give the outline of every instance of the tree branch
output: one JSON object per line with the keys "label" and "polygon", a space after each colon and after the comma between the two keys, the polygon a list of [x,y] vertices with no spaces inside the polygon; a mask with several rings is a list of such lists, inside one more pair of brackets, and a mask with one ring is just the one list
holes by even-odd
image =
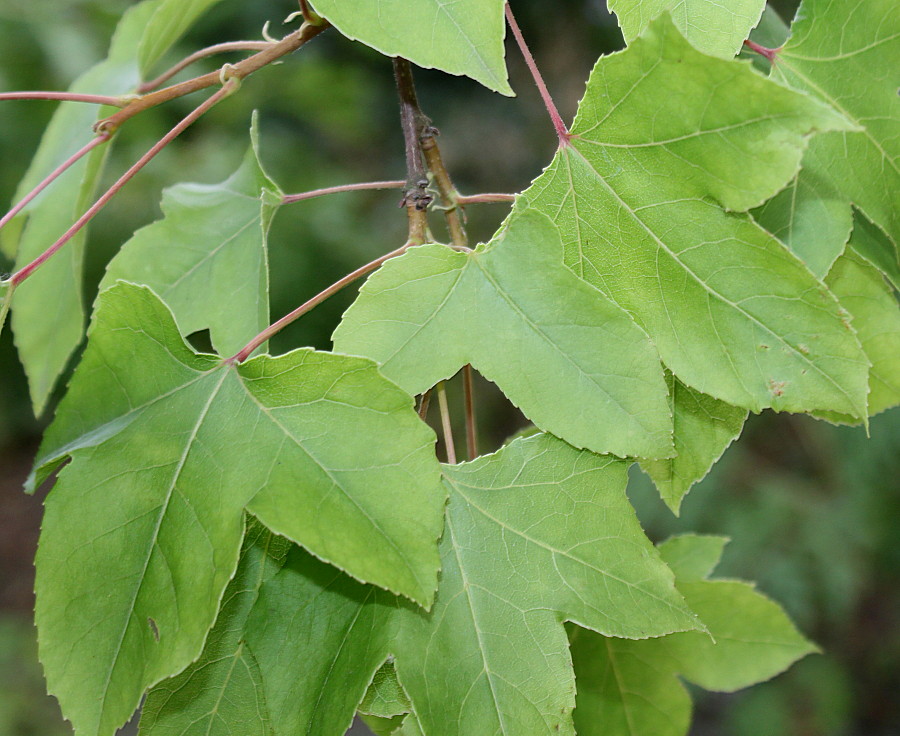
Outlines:
{"label": "tree branch", "polygon": [[232,79],[240,81],[276,60],[295,51],[324,30],[328,24],[314,25],[305,23],[302,27],[279,41],[268,44],[266,49],[233,65],[228,65],[221,70],[209,73],[163,89],[133,99],[119,112],[97,123],[95,127],[98,130],[113,132],[124,122],[145,110],[176,98],[220,84],[224,81]]}
{"label": "tree branch", "polygon": [[400,206],[406,206],[409,220],[409,240],[417,244],[425,243],[427,236],[427,218],[426,211],[433,198],[426,191],[428,182],[420,148],[420,141],[423,130],[431,124],[419,109],[410,63],[406,59],[394,58],[393,63],[396,84],[400,100],[401,121],[404,137],[407,168],[407,180],[403,198]]}
{"label": "tree branch", "polygon": [[189,55],[153,80],[146,82],[139,86],[137,90],[138,94],[145,94],[156,89],[181,71],[197,61],[217,54],[238,51],[263,51],[274,43],[270,41],[235,41],[217,44],[201,49]]}

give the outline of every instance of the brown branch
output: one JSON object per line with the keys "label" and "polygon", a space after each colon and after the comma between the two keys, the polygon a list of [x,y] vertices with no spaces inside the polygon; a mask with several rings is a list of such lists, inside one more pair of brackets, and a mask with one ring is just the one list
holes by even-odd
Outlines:
{"label": "brown branch", "polygon": [[137,89],[137,94],[145,94],[156,89],[181,71],[197,61],[217,54],[238,51],[261,51],[266,49],[274,43],[270,41],[234,41],[216,44],[199,50],[181,60],[156,78],[140,85]]}
{"label": "brown branch", "polygon": [[97,123],[95,127],[98,131],[113,132],[123,123],[143,111],[163,103],[222,83],[228,80],[242,80],[276,60],[297,50],[325,29],[328,24],[314,25],[305,23],[302,27],[279,41],[269,44],[266,49],[233,65],[228,65],[221,70],[209,73],[131,100],[127,106],[119,112]]}
{"label": "brown branch", "polygon": [[406,59],[394,58],[393,63],[396,84],[400,99],[401,123],[404,135],[407,170],[406,188],[400,206],[406,206],[409,220],[409,240],[417,244],[425,243],[427,236],[427,218],[426,211],[433,198],[426,192],[428,181],[423,163],[420,141],[424,129],[430,126],[430,122],[423,116],[419,107],[410,64]]}

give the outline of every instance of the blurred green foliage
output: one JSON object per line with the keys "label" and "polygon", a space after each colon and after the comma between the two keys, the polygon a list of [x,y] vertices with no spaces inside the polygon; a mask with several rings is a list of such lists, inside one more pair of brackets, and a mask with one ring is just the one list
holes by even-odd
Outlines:
{"label": "blurred green foliage", "polygon": [[[781,736],[886,736],[900,732],[900,550],[894,541],[900,513],[900,415],[896,411],[872,420],[869,439],[862,429],[839,428],[809,419],[768,414],[753,419],[710,476],[690,493],[678,520],[669,513],[642,474],[634,471],[632,497],[650,534],[656,541],[684,529],[732,536],[718,574],[759,581],[759,588],[783,604],[804,632],[826,649],[770,683],[732,696],[699,694],[694,733]],[[159,156],[93,224],[89,239],[87,298],[91,301],[105,263],[136,228],[158,218],[161,188],[183,181],[216,182],[233,170],[245,150],[251,112],[260,109],[263,161],[287,193],[356,181],[403,178],[405,169],[389,59],[332,34],[326,34],[300,53],[246,81],[239,95],[216,109]],[[442,133],[442,150],[458,186],[464,192],[522,190],[550,159],[556,140],[518,54],[510,53],[511,81],[521,97],[507,100],[471,82],[430,71],[417,74],[421,103]],[[273,318],[283,314],[356,267],[397,246],[406,235],[397,192],[349,193],[296,204],[278,214],[270,241]],[[128,0],[3,0],[0,4],[0,89],[61,89],[104,54],[108,37]],[[565,118],[571,116],[596,56],[622,47],[621,35],[601,0],[556,0],[552,15],[541,0],[521,0],[516,12]],[[4,736],[69,733],[52,701],[43,695],[29,604],[5,600],[0,623],[0,733]],[[274,35],[296,4],[282,0],[250,3],[225,0],[170,53],[163,66],[200,47],[225,40],[258,38],[267,20]],[[0,110],[0,209],[8,203],[53,110],[52,102],[5,102]],[[46,418],[33,420],[8,329],[0,338],[0,447],[29,461]],[[109,183],[197,102],[188,97],[132,120],[121,132],[105,176]],[[303,318],[273,341],[275,352],[303,344],[328,348],[331,332],[355,293],[351,288]],[[488,382],[478,381],[479,411],[484,442],[490,450],[524,423],[521,417]],[[469,227],[473,240],[486,240],[508,211],[504,204],[469,208]],[[22,506],[6,502],[6,494],[19,493],[15,473],[7,473],[0,497],[0,512]],[[190,73],[213,70],[224,61],[218,57],[197,64]],[[774,5],[788,19],[795,4],[787,0]],[[0,513],[11,531],[24,527]],[[451,399],[461,406],[458,387],[451,385]],[[10,544],[32,545],[33,534]],[[30,566],[11,572],[30,578]],[[436,217],[436,236],[445,236]]]}

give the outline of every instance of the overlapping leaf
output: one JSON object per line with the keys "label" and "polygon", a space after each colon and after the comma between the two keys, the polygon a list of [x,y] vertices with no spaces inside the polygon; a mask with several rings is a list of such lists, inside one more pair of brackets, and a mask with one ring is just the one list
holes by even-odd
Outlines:
{"label": "overlapping leaf", "polygon": [[294,554],[279,574],[263,587],[246,638],[260,665],[275,734],[335,734],[347,727],[374,674],[389,655],[395,655],[394,667],[425,733],[452,736],[474,734],[573,734],[570,712],[576,690],[562,621],[568,619],[609,635],[640,638],[701,627],[675,592],[670,573],[644,535],[625,496],[627,463],[577,450],[546,434],[512,443],[495,454],[465,465],[444,467],[450,498],[441,550],[442,578],[433,609],[429,613],[371,587],[359,585],[303,553]]}
{"label": "overlapping leaf", "polygon": [[839,229],[847,229],[851,201],[887,233],[895,247],[900,243],[900,101],[895,70],[900,56],[900,6],[893,0],[804,0],[792,26],[792,36],[779,54],[773,69],[774,76],[827,102],[855,124],[855,129],[829,133],[813,140],[803,162],[805,175],[817,182],[825,182],[838,197],[830,196],[831,206],[843,208]]}
{"label": "overlapping leaf", "polygon": [[217,185],[181,184],[164,192],[162,203],[164,218],[136,232],[109,264],[100,288],[104,289],[121,279],[150,286],[172,309],[183,335],[209,328],[213,347],[224,356],[234,354],[269,323],[267,243],[268,229],[282,196],[278,188],[264,172],[258,158],[258,135],[255,121],[251,132],[252,146],[239,169],[229,178]]}
{"label": "overlapping leaf", "polygon": [[846,121],[817,101],[767,81],[744,62],[719,60],[697,53],[664,15],[625,51],[601,59],[593,71],[572,132],[571,145],[563,146],[548,169],[522,197],[553,218],[565,244],[567,265],[631,313],[648,332],[667,366],[687,386],[734,405],[757,411],[766,408],[805,412],[826,407],[858,416],[865,416],[867,360],[837,301],[794,255],[746,216],[722,210],[745,210],[764,201],[795,175],[808,135],[817,130],[847,129]]}
{"label": "overlapping leaf", "polygon": [[254,658],[243,640],[245,624],[262,584],[274,575],[283,563],[290,545],[285,540],[274,535],[252,519],[248,525],[237,571],[226,589],[215,625],[210,632],[200,658],[178,676],[162,682],[149,693],[142,707],[140,729],[141,735],[172,736],[270,736],[271,732],[261,676]]}
{"label": "overlapping leaf", "polygon": [[747,411],[697,392],[687,387],[669,373],[667,379],[673,422],[675,457],[658,460],[640,460],[641,467],[650,477],[659,490],[662,498],[672,511],[677,514],[683,499],[694,483],[702,479],[726,449],[739,435],[747,416]]}
{"label": "overlapping leaf", "polygon": [[764,0],[733,0],[724,3],[713,0],[609,0],[609,9],[617,15],[625,38],[629,43],[643,31],[650,21],[665,11],[669,11],[676,25],[696,49],[709,54],[731,59],[738,53],[744,41],[759,21],[766,4]]}
{"label": "overlapping leaf", "polygon": [[389,262],[369,280],[333,335],[337,351],[374,358],[385,375],[411,393],[420,393],[470,363],[495,384],[538,426],[579,447],[626,456],[663,457],[671,455],[671,421],[659,359],[646,335],[625,312],[563,267],[558,235],[546,217],[531,210],[518,213],[489,247],[465,254],[441,245],[423,246]]}
{"label": "overlapping leaf", "polygon": [[655,639],[632,641],[603,637],[584,630],[573,630],[572,651],[578,682],[577,706],[574,715],[578,736],[685,736],[690,722],[691,698],[677,677],[684,678],[708,690],[730,692],[770,678],[817,648],[800,635],[780,607],[743,582],[705,579],[718,562],[725,539],[689,536],[672,539],[660,546],[661,553],[675,573],[678,589],[708,627],[713,638],[692,632],[678,633]]}
{"label": "overlapping leaf", "polygon": [[[837,260],[826,278],[826,282],[853,317],[852,322],[871,364],[869,380],[868,412],[870,416],[900,404],[900,307],[894,294],[880,271],[859,255],[855,247],[857,236],[855,230],[846,253]],[[849,417],[828,417],[844,421],[852,421]]]}
{"label": "overlapping leaf", "polygon": [[417,0],[411,3],[404,0],[372,0],[362,3],[351,0],[312,0],[312,4],[320,15],[328,20],[345,36],[362,42],[389,56],[403,57],[422,67],[439,69],[452,74],[467,76],[502,94],[511,95],[505,63],[504,38],[505,32],[504,9],[505,0]]}
{"label": "overlapping leaf", "polygon": [[38,479],[70,457],[48,499],[37,558],[37,618],[41,655],[50,688],[80,735],[110,734],[131,715],[146,687],[178,673],[199,656],[225,587],[236,567],[246,507],[271,529],[364,580],[371,581],[428,605],[435,589],[444,496],[433,450],[434,434],[417,419],[410,397],[380,375],[371,361],[302,349],[277,358],[261,356],[237,367],[192,351],[181,339],[171,314],[150,290],[121,282],[101,296],[88,347],[40,453]]}

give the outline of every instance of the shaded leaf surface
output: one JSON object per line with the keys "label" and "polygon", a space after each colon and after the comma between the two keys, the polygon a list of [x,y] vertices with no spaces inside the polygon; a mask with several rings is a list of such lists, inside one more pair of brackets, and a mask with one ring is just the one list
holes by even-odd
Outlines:
{"label": "shaded leaf surface", "polygon": [[375,672],[389,655],[425,734],[573,734],[569,713],[574,703],[575,684],[562,620],[571,619],[596,630],[627,637],[646,637],[700,626],[672,587],[672,577],[641,530],[624,493],[627,463],[574,449],[548,434],[512,443],[499,452],[465,465],[444,467],[450,498],[441,550],[442,578],[433,609],[427,612],[370,587],[360,585],[302,553],[295,554],[279,574],[263,588],[249,626],[248,641],[261,666],[276,733],[333,734],[346,727]]}
{"label": "shaded leaf surface", "polygon": [[258,158],[257,130],[255,124],[252,132],[253,144],[239,169],[229,178],[217,185],[181,184],[164,191],[161,207],[165,218],[136,232],[109,264],[100,288],[106,289],[120,279],[150,286],[170,307],[184,336],[209,328],[213,346],[222,355],[234,355],[269,323],[267,237],[269,226],[283,195],[263,171]]}
{"label": "shaded leaf surface", "polygon": [[780,52],[773,73],[776,77],[825,101],[854,123],[855,129],[830,133],[813,139],[804,161],[804,167],[817,181],[827,181],[842,197],[847,219],[851,201],[885,231],[896,246],[900,240],[900,100],[897,93],[896,67],[900,54],[900,6],[893,0],[804,0],[791,29],[791,38]]}
{"label": "shaded leaf surface", "polygon": [[759,21],[766,4],[764,0],[733,0],[724,3],[713,0],[609,0],[609,10],[616,14],[625,39],[629,43],[643,31],[652,19],[668,10],[678,28],[697,49],[705,53],[726,58],[734,57]]}
{"label": "shaded leaf surface", "polygon": [[411,393],[421,393],[469,363],[495,384],[537,425],[576,446],[623,456],[664,457],[671,454],[671,420],[658,356],[644,333],[626,313],[562,266],[558,236],[547,217],[529,210],[518,214],[490,247],[466,254],[440,245],[422,246],[390,261],[369,279],[333,336],[336,351],[362,355],[378,361],[384,374]]}
{"label": "shaded leaf surface", "polygon": [[277,358],[261,356],[235,368],[210,355],[197,355],[182,341],[171,314],[150,290],[121,282],[101,296],[88,347],[39,455],[40,477],[70,456],[48,498],[37,559],[37,617],[41,655],[50,688],[80,734],[110,733],[132,714],[145,688],[179,672],[198,657],[238,560],[245,506],[268,527],[355,575],[428,604],[433,595],[438,565],[437,545],[444,499],[433,449],[434,434],[417,419],[411,398],[381,376],[370,361],[301,349]]}
{"label": "shaded leaf surface", "polygon": [[236,574],[226,589],[215,625],[210,632],[200,658],[181,674],[161,683],[151,690],[141,709],[140,733],[152,736],[270,736],[271,731],[260,673],[255,660],[243,640],[246,621],[263,583],[274,575],[283,563],[289,547],[286,541],[274,535],[257,522],[249,521]]}
{"label": "shaded leaf surface", "polygon": [[312,4],[318,13],[332,23],[343,35],[366,44],[386,55],[403,57],[422,67],[439,69],[452,74],[467,76],[502,94],[511,95],[512,91],[508,84],[503,40],[505,35],[504,0],[417,0],[413,3],[402,0],[371,0],[361,3],[350,0],[312,0]]}
{"label": "shaded leaf surface", "polygon": [[725,540],[689,536],[669,540],[659,547],[663,557],[675,571],[677,588],[706,624],[712,637],[692,631],[640,641],[605,638],[585,630],[572,630],[572,651],[578,683],[577,705],[574,716],[579,736],[685,736],[690,722],[691,700],[678,675],[706,689],[729,692],[770,678],[817,648],[800,635],[780,607],[743,582],[705,579],[718,560]]}
{"label": "shaded leaf surface", "polygon": [[623,52],[602,58],[594,69],[574,124],[572,144],[561,149],[548,169],[522,197],[553,218],[565,245],[567,265],[627,310],[646,329],[667,366],[687,386],[742,408],[805,411],[828,406],[861,417],[865,411],[867,361],[836,300],[794,255],[746,216],[722,210],[745,210],[764,201],[794,176],[810,132],[846,127],[846,123],[819,103],[765,80],[744,62],[717,60],[694,51],[665,16]]}
{"label": "shaded leaf surface", "polygon": [[837,260],[827,277],[826,282],[853,317],[852,323],[859,336],[871,364],[869,383],[868,411],[870,416],[900,404],[900,307],[893,291],[886,282],[881,272],[858,254],[854,247],[857,237],[855,231],[847,252]]}
{"label": "shaded leaf surface", "polygon": [[704,477],[729,445],[739,436],[747,416],[747,411],[692,390],[669,373],[667,379],[673,422],[673,432],[676,455],[671,458],[659,460],[640,460],[641,467],[650,477],[659,490],[662,498],[672,511],[677,514],[684,497],[693,485]]}

